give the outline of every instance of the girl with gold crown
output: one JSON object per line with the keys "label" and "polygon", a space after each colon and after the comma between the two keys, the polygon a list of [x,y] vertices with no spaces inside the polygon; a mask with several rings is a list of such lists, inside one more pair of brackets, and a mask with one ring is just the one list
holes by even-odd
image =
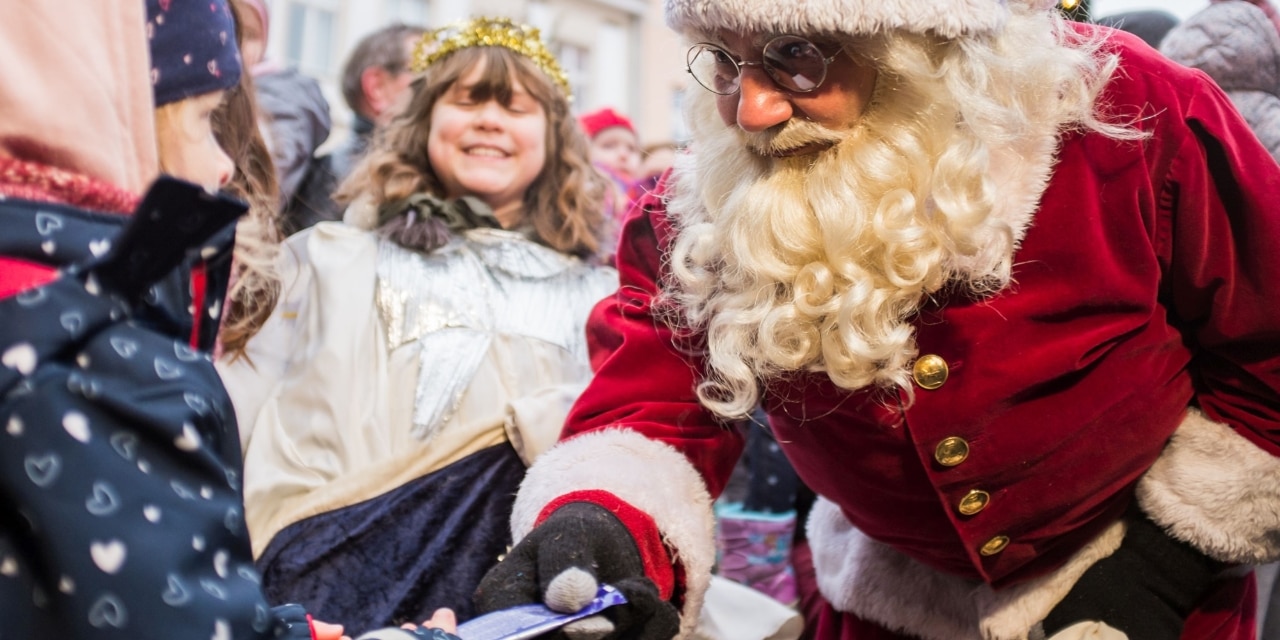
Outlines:
{"label": "girl with gold crown", "polygon": [[319,616],[357,630],[424,619],[437,607],[451,607],[465,621],[476,583],[509,545],[508,521],[513,496],[529,462],[557,438],[568,408],[590,376],[584,325],[593,305],[617,287],[616,272],[591,261],[599,248],[603,185],[589,165],[586,142],[570,112],[567,79],[534,30],[504,20],[480,19],[425,35],[414,54],[415,79],[410,100],[338,194],[350,203],[346,224],[324,223],[292,237],[285,245],[281,302],[241,360],[222,368],[240,420],[245,458],[246,515],[265,589],[274,601],[302,602]]}

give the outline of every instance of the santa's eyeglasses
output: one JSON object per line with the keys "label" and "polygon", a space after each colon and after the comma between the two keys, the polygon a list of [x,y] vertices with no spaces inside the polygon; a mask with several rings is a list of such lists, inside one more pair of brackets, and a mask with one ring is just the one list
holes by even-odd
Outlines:
{"label": "santa's eyeglasses", "polygon": [[792,35],[782,35],[771,40],[763,46],[761,62],[749,62],[737,59],[723,48],[712,43],[698,43],[690,48],[687,55],[687,69],[697,82],[709,91],[721,95],[732,95],[740,90],[742,67],[760,66],[779,87],[792,92],[809,93],[820,87],[826,76],[828,64],[839,55],[839,51],[830,56],[825,56],[817,45],[801,37]]}

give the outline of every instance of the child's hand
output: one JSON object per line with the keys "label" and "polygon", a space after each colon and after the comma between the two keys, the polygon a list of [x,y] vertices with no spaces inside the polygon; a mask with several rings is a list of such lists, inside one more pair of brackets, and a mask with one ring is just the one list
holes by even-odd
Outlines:
{"label": "child's hand", "polygon": [[[456,633],[457,629],[457,622],[455,613],[450,609],[442,608],[435,611],[432,617],[421,625],[428,628],[439,629],[452,634]],[[412,625],[406,625],[405,628],[412,628]]]}
{"label": "child's hand", "polygon": [[312,619],[311,626],[314,640],[351,640],[350,637],[343,634],[344,628],[341,624],[334,624]]}
{"label": "child's hand", "polygon": [[376,630],[363,634],[358,640],[461,640],[455,635],[457,628],[456,616],[451,609],[439,609],[434,612],[432,617],[420,626],[412,624],[404,624],[400,629],[390,628]]}

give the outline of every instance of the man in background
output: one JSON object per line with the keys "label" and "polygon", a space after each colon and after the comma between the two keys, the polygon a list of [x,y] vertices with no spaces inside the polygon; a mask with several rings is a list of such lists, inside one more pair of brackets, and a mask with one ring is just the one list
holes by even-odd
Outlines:
{"label": "man in background", "polygon": [[286,233],[291,234],[321,221],[342,219],[342,208],[332,199],[332,194],[364,154],[375,132],[389,122],[407,94],[413,76],[408,67],[412,47],[426,30],[420,26],[393,23],[369,34],[359,41],[345,63],[342,74],[342,91],[345,102],[353,113],[352,132],[345,142],[330,153],[315,158],[295,196],[290,200],[282,214],[282,224]]}
{"label": "man in background", "polygon": [[[280,190],[280,206],[285,209],[298,192],[310,169],[313,155],[329,135],[331,124],[329,105],[316,79],[266,57],[270,20],[268,9],[262,0],[234,0],[240,10],[243,27],[241,53],[245,67],[253,76],[261,119],[260,126],[271,153]],[[284,232],[289,233],[295,230],[285,225]]]}

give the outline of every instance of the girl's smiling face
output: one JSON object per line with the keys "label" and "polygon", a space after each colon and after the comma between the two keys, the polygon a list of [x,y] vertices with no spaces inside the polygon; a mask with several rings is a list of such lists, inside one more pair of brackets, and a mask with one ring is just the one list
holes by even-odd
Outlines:
{"label": "girl's smiling face", "polygon": [[510,100],[505,104],[494,95],[480,101],[473,96],[473,89],[482,80],[485,69],[483,61],[465,74],[437,100],[432,108],[428,145],[430,163],[445,192],[446,197],[476,196],[491,207],[505,228],[516,226],[521,218],[525,194],[541,173],[546,162],[547,115],[541,103],[530,94],[513,74]]}

